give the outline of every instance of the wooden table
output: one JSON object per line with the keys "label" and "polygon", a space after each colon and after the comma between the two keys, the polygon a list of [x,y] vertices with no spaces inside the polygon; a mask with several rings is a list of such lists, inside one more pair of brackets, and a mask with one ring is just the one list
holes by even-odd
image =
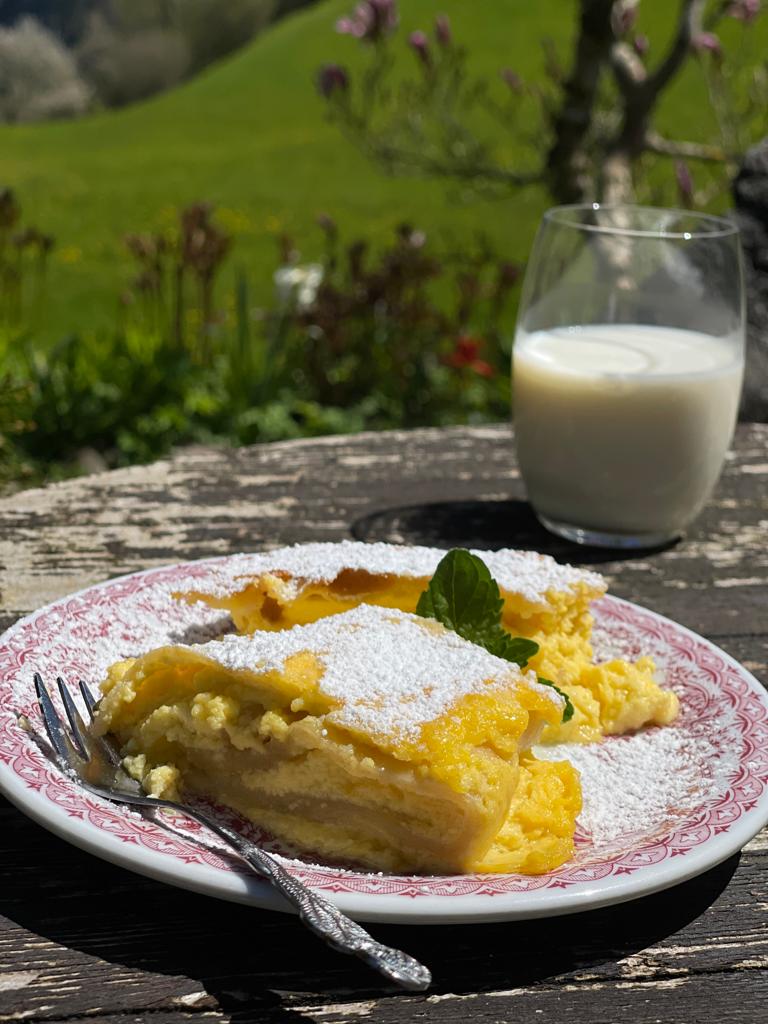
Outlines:
{"label": "wooden table", "polygon": [[[428,995],[405,994],[383,984],[360,963],[329,952],[287,916],[237,906],[170,888],[101,862],[48,834],[8,805],[0,802],[0,1010],[0,1021],[179,1022],[411,1022],[485,1021],[662,1024],[755,1024],[768,1018],[768,830],[731,861],[675,889],[619,907],[550,921],[458,927],[372,926],[378,937],[407,949],[432,967],[435,981]],[[545,534],[523,501],[507,427],[399,432],[267,445],[234,452],[207,448],[186,451],[168,461],[25,492],[0,502],[0,629],[52,598],[121,573],[174,561],[300,541],[349,537],[479,547],[519,546],[548,551],[563,559],[597,565],[609,577],[613,592],[653,608],[712,638],[764,680],[768,677],[768,426],[742,425],[718,492],[686,542],[659,553],[624,556],[572,547]]]}

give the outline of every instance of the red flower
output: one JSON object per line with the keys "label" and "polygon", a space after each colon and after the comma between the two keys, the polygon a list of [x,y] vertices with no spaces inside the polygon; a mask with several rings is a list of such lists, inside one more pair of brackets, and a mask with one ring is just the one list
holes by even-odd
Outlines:
{"label": "red flower", "polygon": [[448,365],[458,369],[468,368],[480,376],[488,378],[494,376],[496,370],[485,360],[479,358],[479,354],[483,347],[483,340],[463,333],[457,339],[453,352],[444,358],[444,362]]}

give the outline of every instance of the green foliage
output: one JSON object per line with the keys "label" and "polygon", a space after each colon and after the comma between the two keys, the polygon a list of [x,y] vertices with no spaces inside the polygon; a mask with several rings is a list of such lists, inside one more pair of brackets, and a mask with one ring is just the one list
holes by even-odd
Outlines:
{"label": "green foliage", "polygon": [[17,486],[31,481],[34,477],[34,468],[25,458],[15,442],[17,436],[33,429],[34,424],[24,418],[31,404],[31,386],[22,384],[8,376],[0,378],[0,490],[11,484]]}
{"label": "green foliage", "polygon": [[[480,243],[459,253],[439,253],[422,232],[401,225],[392,244],[378,251],[360,240],[344,246],[331,219],[321,218],[326,243],[320,263],[301,264],[289,239],[282,240],[276,304],[269,310],[252,305],[247,275],[241,268],[233,294],[217,292],[232,238],[218,226],[208,206],[196,204],[182,211],[177,226],[164,232],[130,236],[125,240],[139,272],[123,300],[120,326],[112,331],[69,336],[46,349],[31,342],[19,324],[0,332],[0,363],[7,368],[6,400],[0,411],[2,478],[48,479],[76,471],[85,452],[109,466],[151,460],[177,445],[196,442],[249,443],[374,428],[496,419],[507,412],[507,350],[500,324],[518,277],[517,267],[499,261]],[[5,293],[15,294],[15,279],[0,276],[0,310],[9,304]],[[6,203],[16,224],[22,211]]]}
{"label": "green foliage", "polygon": [[[229,0],[223,5],[220,0],[167,0],[164,10],[168,25],[180,31],[190,46],[195,67],[200,68],[226,55],[240,46],[266,25],[274,14],[276,0]],[[136,0],[122,0],[121,5],[127,16],[135,16]],[[154,0],[149,6],[149,18],[156,18],[156,4]]]}
{"label": "green foliage", "polygon": [[[524,260],[546,200],[542,190],[482,208],[458,202],[432,183],[385,179],[325,120],[324,105],[313,89],[314,69],[326,59],[357,64],[357,54],[349,39],[333,34],[334,22],[351,7],[349,0],[328,0],[276,24],[239,53],[181,87],[146,103],[69,122],[43,125],[0,126],[0,183],[21,189],[37,220],[65,242],[52,260],[45,338],[55,341],[68,329],[80,333],[110,328],[114,314],[115,274],[121,258],[121,236],[149,225],[163,227],[175,218],[175,209],[205,196],[216,204],[222,220],[237,237],[239,259],[247,265],[255,301],[266,302],[270,296],[274,233],[290,231],[303,251],[311,244],[313,219],[319,210],[330,209],[346,234],[362,231],[374,245],[386,241],[395,217],[418,223],[433,239],[439,231],[463,239],[479,228],[492,238],[496,249],[510,259]],[[494,0],[492,15],[478,17],[477,5],[461,0],[410,0],[401,11],[404,31],[428,25],[440,10],[450,13],[455,32],[473,52],[473,74],[510,65],[530,79],[539,75],[543,57],[536,41],[549,35],[565,48],[573,27],[572,4],[520,4],[520,0]],[[694,88],[676,107],[683,122],[698,124],[701,118]],[[527,152],[534,153],[535,122],[520,126],[529,136]]]}
{"label": "green foliage", "polygon": [[217,0],[165,0],[161,5],[155,0],[111,0],[110,4],[97,6],[91,13],[75,51],[80,70],[94,89],[99,102],[109,107],[120,106],[146,98],[177,84],[207,65],[244,45],[272,19],[274,12],[274,0],[227,0],[226,5]]}
{"label": "green foliage", "polygon": [[251,406],[247,389],[233,395],[227,387],[237,369],[235,352],[226,350],[230,337],[223,338],[210,365],[201,364],[188,354],[149,336],[128,332],[108,336],[68,337],[43,354],[25,345],[7,360],[13,368],[0,387],[0,482],[42,482],[79,472],[78,461],[85,452],[97,453],[106,465],[116,466],[151,460],[165,454],[175,445],[191,443],[247,443],[362,429],[366,421],[366,408],[333,409],[281,388],[263,405]]}
{"label": "green foliage", "polygon": [[[80,447],[96,449],[110,465],[154,457],[175,444],[222,439],[241,443],[368,427],[497,419],[507,415],[506,374],[515,292],[497,288],[501,269],[475,240],[480,230],[507,261],[525,258],[548,197],[538,185],[495,204],[469,205],[461,187],[447,196],[434,182],[384,179],[325,121],[323,104],[312,88],[313,68],[329,60],[349,62],[353,82],[359,82],[365,63],[363,48],[332,32],[336,17],[350,12],[351,0],[329,0],[266,31],[252,46],[171,93],[128,109],[57,124],[0,126],[0,179],[23,188],[25,201],[62,242],[46,258],[47,300],[39,302],[42,259],[29,246],[16,299],[7,290],[0,334],[0,376],[10,372],[0,409],[0,459],[9,475],[67,473]],[[466,81],[488,80],[485,128],[500,117],[514,118],[515,139],[499,130],[500,155],[512,165],[527,167],[541,149],[540,116],[530,103],[517,103],[500,71],[508,67],[525,82],[541,82],[546,64],[567,61],[576,6],[497,0],[486,18],[464,0],[411,0],[401,7],[402,34],[431,27],[437,14],[448,12],[455,38],[467,50]],[[169,238],[163,273],[174,267],[178,209],[203,195],[217,202],[219,227],[231,238],[238,256],[222,267],[205,313],[199,272],[184,266],[191,297],[178,328],[157,302],[175,302],[173,290],[134,287],[115,327],[115,298],[125,233],[153,224],[152,238]],[[367,250],[356,270],[349,250],[327,234],[322,287],[308,307],[295,299],[276,309],[271,295],[274,235],[291,233],[293,248],[312,253],[311,222],[320,208],[332,209],[344,236],[356,236],[363,222]],[[664,97],[658,120],[662,134],[707,141],[718,126],[702,99],[702,75],[714,70],[709,54],[689,63]],[[653,60],[673,30],[677,8],[643,3],[637,26],[653,40]],[[427,231],[427,250],[402,237],[389,244],[394,212]],[[396,83],[422,75],[414,55],[403,45],[394,56]],[[668,194],[669,164],[659,182],[656,163],[648,168],[649,196]],[[745,87],[725,63],[723,88],[736,104]],[[744,31],[735,21],[722,30],[724,48],[730,54]],[[752,45],[765,47],[768,18],[750,28]],[[387,280],[387,302],[367,301],[382,274]],[[329,318],[344,313],[343,336],[327,330]],[[417,286],[397,275],[404,266],[419,279]],[[756,120],[761,109],[757,93],[749,102]],[[294,269],[306,268],[303,258],[291,253]],[[88,411],[86,424],[77,422],[79,404]],[[430,277],[428,260],[438,260],[438,272]],[[39,419],[42,429],[16,429]],[[457,110],[455,93],[445,111]]]}
{"label": "green foliage", "polygon": [[32,323],[41,304],[49,256],[54,244],[53,238],[33,227],[23,224],[21,207],[12,191],[3,188],[0,192],[0,337]]}
{"label": "green foliage", "polygon": [[[449,194],[433,181],[385,178],[325,119],[325,106],[312,85],[315,68],[328,60],[348,64],[354,81],[365,63],[362,48],[334,31],[335,20],[352,9],[354,0],[326,0],[269,28],[245,49],[179,88],[143,104],[72,121],[41,125],[0,126],[0,183],[22,189],[27,204],[54,235],[65,241],[52,258],[45,338],[55,342],[64,331],[85,332],[108,329],[113,321],[115,285],[122,235],[148,225],[166,226],[179,208],[204,196],[216,204],[227,227],[237,236],[239,260],[247,265],[255,302],[268,301],[274,247],[269,233],[290,232],[304,251],[311,245],[313,219],[319,210],[330,210],[346,234],[364,233],[373,244],[383,244],[396,218],[416,222],[433,240],[440,233],[465,240],[478,228],[491,238],[496,250],[510,260],[524,261],[548,198],[537,185],[497,203],[470,203],[460,187]],[[400,9],[403,36],[416,29],[429,29],[438,13],[448,13],[456,41],[467,48],[469,77],[488,77],[491,96],[500,104],[512,98],[498,72],[509,66],[527,83],[543,82],[547,58],[538,41],[547,39],[566,63],[575,27],[576,2],[524,4],[517,0],[470,3],[465,0],[408,0]],[[709,141],[718,127],[708,104],[702,103],[702,67],[691,61],[663,98],[658,127],[665,137]],[[534,166],[542,140],[539,112],[526,102],[514,113],[516,138],[499,130],[500,153],[513,166]],[[649,59],[658,59],[673,30],[678,4],[641,3],[638,26],[653,41]],[[740,44],[741,28],[735,21],[720,33],[729,56]],[[415,77],[415,57],[402,45],[395,56],[404,77]],[[761,17],[751,29],[755,47],[766,49],[768,17]],[[670,181],[669,161],[654,173]],[[722,210],[727,200],[720,196],[715,205]]]}
{"label": "green foliage", "polygon": [[516,266],[498,261],[485,245],[468,245],[460,253],[442,253],[429,245],[423,232],[401,224],[391,245],[376,253],[363,239],[342,247],[335,224],[327,218],[321,218],[326,237],[325,261],[316,268],[322,276],[310,301],[303,300],[301,287],[292,299],[291,315],[282,322],[280,341],[268,363],[280,366],[292,362],[294,385],[325,405],[347,407],[368,395],[378,409],[370,425],[420,425],[505,416],[508,406],[508,353],[501,327],[518,274]]}

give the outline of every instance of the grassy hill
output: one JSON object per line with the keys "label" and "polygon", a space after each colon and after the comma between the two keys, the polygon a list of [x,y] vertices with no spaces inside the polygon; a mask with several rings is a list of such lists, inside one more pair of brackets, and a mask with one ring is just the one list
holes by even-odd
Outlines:
{"label": "grassy hill", "polygon": [[[243,51],[179,89],[141,105],[72,122],[0,127],[0,184],[15,188],[29,220],[57,237],[44,334],[103,328],[113,323],[117,297],[132,273],[122,245],[122,235],[171,222],[176,207],[205,198],[220,207],[220,223],[237,235],[234,264],[247,266],[256,290],[268,295],[275,258],[274,236],[283,230],[295,234],[307,258],[320,246],[313,220],[320,210],[333,214],[345,232],[381,238],[405,218],[433,233],[449,229],[455,235],[481,228],[512,258],[524,258],[547,197],[533,189],[496,203],[459,204],[440,182],[387,179],[354,150],[328,121],[313,85],[314,70],[322,61],[335,60],[353,66],[360,64],[360,45],[333,32],[334,20],[352,6],[352,0],[330,0],[277,25]],[[540,78],[543,58],[539,40],[548,35],[567,53],[576,3],[560,0],[536,4],[521,0],[409,0],[401,5],[404,34],[418,27],[429,28],[436,12],[450,14],[456,37],[470,47],[478,73],[510,66],[525,78]],[[670,131],[682,125],[686,137],[706,137],[711,125],[697,68],[691,66],[666,99],[663,120]],[[671,29],[676,7],[665,0],[648,0],[643,6],[644,25],[658,54]]]}

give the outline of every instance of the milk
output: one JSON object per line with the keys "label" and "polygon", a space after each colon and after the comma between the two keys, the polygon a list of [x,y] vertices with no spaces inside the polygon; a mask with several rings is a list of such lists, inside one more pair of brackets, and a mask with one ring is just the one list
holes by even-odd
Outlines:
{"label": "milk", "polygon": [[533,507],[547,520],[592,530],[633,535],[675,535],[694,518],[715,484],[734,430],[743,372],[743,343],[740,335],[718,338],[694,331],[628,324],[605,324],[558,328],[530,333],[518,331],[513,354],[513,410],[519,463]]}

